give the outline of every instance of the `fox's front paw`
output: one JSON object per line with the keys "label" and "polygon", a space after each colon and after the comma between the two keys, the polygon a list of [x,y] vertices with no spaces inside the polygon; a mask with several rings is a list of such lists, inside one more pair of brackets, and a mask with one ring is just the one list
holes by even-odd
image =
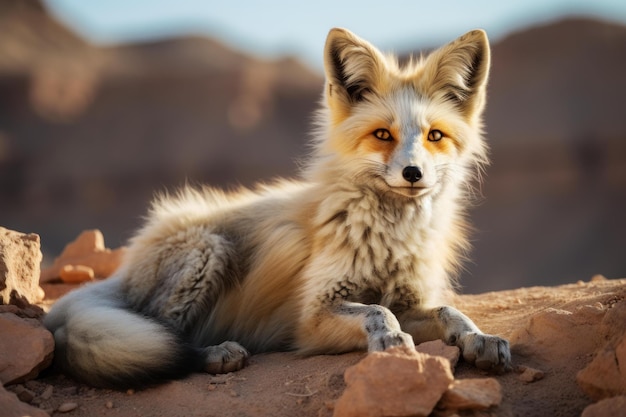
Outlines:
{"label": "fox's front paw", "polygon": [[371,335],[368,339],[368,351],[382,351],[388,348],[396,346],[402,346],[414,348],[414,342],[412,337],[410,334],[400,331],[390,331],[386,332],[379,332]]}
{"label": "fox's front paw", "polygon": [[508,341],[500,337],[481,333],[467,333],[460,338],[458,345],[462,351],[463,358],[470,363],[473,363],[478,369],[494,371],[500,373],[512,370],[510,349]]}

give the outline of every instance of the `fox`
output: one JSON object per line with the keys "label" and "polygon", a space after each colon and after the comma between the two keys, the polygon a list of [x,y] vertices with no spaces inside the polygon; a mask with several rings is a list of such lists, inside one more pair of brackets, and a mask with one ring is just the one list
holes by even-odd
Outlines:
{"label": "fox", "polygon": [[412,349],[420,342],[440,339],[459,348],[464,360],[480,369],[501,373],[512,369],[509,342],[500,336],[483,333],[471,319],[451,305],[457,291],[456,277],[468,252],[470,226],[466,216],[474,188],[489,160],[482,122],[490,64],[490,49],[486,33],[478,28],[433,51],[402,63],[394,54],[386,54],[345,28],[335,28],[329,31],[324,48],[324,88],[314,128],[310,153],[297,179],[282,179],[228,192],[206,186],[185,186],[174,192],[163,192],[154,198],[144,224],[130,240],[124,260],[113,276],[70,292],[55,303],[43,321],[55,338],[55,363],[58,369],[77,380],[94,386],[121,389],[146,386],[198,372],[227,373],[243,369],[252,354],[274,351],[294,351],[301,355],[336,354],[354,351],[382,351],[396,345]]}

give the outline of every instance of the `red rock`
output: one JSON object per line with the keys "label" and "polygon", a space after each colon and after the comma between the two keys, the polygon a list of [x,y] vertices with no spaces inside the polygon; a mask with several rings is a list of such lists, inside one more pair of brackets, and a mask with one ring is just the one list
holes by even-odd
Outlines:
{"label": "red rock", "polygon": [[500,404],[502,400],[502,392],[500,384],[495,378],[473,378],[471,379],[462,379],[453,381],[443,395],[437,407],[442,409],[451,410],[483,410]]}
{"label": "red rock", "polygon": [[400,348],[391,348],[384,352],[373,352],[360,362],[346,370],[344,377],[347,386],[341,397],[336,402],[333,417],[425,416],[429,415],[453,379],[449,361],[441,357],[420,353],[412,349]]}
{"label": "red rock", "polygon": [[582,390],[592,399],[597,400],[614,396],[626,394],[626,334],[617,343],[614,348],[611,342],[603,349],[598,352],[590,364],[577,374],[577,381]]}
{"label": "red rock", "polygon": [[[571,310],[548,308],[543,311],[532,316],[527,325],[513,333],[509,340],[510,344],[526,354],[536,356],[546,361],[554,363],[566,362],[573,358],[590,354],[596,351],[601,345],[602,338],[599,324],[602,320],[606,312],[601,306],[585,305]],[[585,333],[586,337],[581,339],[580,335]]]}
{"label": "red rock", "polygon": [[0,313],[0,320],[0,367],[0,383],[7,385],[28,380],[36,377],[40,371],[49,366],[52,360],[54,347],[54,342],[52,334],[42,326],[38,320],[20,318],[11,313]]}
{"label": "red rock", "polygon": [[35,397],[35,393],[31,390],[27,388],[20,384],[14,386],[12,386],[11,389],[17,396],[20,401],[27,403],[31,403]]}
{"label": "red rock", "polygon": [[26,416],[35,417],[49,417],[49,414],[38,408],[29,405],[22,402],[17,398],[16,394],[6,391],[0,383],[0,405],[1,415],[4,417],[22,417]]}
{"label": "red rock", "polygon": [[45,313],[43,309],[37,305],[29,305],[24,307],[20,307],[13,305],[0,305],[0,313],[13,313],[19,317],[26,318],[38,318],[42,317]]}
{"label": "red rock", "polygon": [[450,361],[451,370],[455,368],[458,362],[460,355],[460,349],[456,346],[450,346],[446,344],[440,339],[432,341],[424,342],[416,346],[416,350],[419,352],[435,356],[442,356]]}
{"label": "red rock", "polygon": [[529,383],[537,381],[542,379],[545,375],[543,371],[533,368],[521,365],[515,370],[519,373],[518,379],[524,382]]}
{"label": "red rock", "polygon": [[38,286],[39,281],[40,265],[42,258],[40,247],[40,237],[36,234],[25,234],[0,227],[0,304],[13,304],[23,307],[42,301],[44,295],[43,290]]}
{"label": "red rock", "polygon": [[600,329],[602,337],[602,340],[617,341],[617,339],[621,338],[626,330],[623,323],[626,323],[626,298],[626,289],[622,294],[616,293],[610,299],[605,301],[606,307],[606,313],[601,323]]}
{"label": "red rock", "polygon": [[602,282],[607,280],[607,279],[604,275],[600,274],[595,274],[590,280],[590,282]]}
{"label": "red rock", "polygon": [[586,407],[582,412],[581,417],[626,417],[626,396],[615,396],[617,397],[608,398]]}
{"label": "red rock", "polygon": [[68,265],[75,266],[79,265],[85,267],[91,268],[96,278],[105,278],[113,274],[120,265],[125,248],[120,248],[113,250],[106,248],[104,242],[104,238],[100,230],[95,229],[82,232],[75,240],[67,245],[59,257],[55,259],[52,265],[41,272],[41,282],[47,282],[59,279],[61,276],[61,271]]}
{"label": "red rock", "polygon": [[88,266],[80,265],[64,265],[59,272],[60,277],[63,282],[73,284],[86,282],[93,281],[95,276],[94,270]]}

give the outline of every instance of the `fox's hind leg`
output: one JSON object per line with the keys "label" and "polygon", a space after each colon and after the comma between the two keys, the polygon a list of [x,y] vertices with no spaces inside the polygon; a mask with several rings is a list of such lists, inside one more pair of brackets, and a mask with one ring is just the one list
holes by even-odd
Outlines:
{"label": "fox's hind leg", "polygon": [[446,306],[430,309],[412,309],[398,315],[403,330],[411,334],[417,343],[430,340],[441,339],[448,344],[458,346],[461,350],[464,359],[470,363],[474,363],[479,369],[492,370],[498,372],[507,371],[512,368],[510,351],[508,341],[500,337],[483,333],[470,318],[454,308]]}
{"label": "fox's hind leg", "polygon": [[[152,255],[157,264],[155,285],[147,292],[144,285],[135,298],[135,304],[139,306],[140,311],[164,321],[179,332],[183,338],[192,341],[205,339],[198,336],[198,332],[203,326],[203,322],[211,313],[217,299],[232,288],[240,278],[238,257],[235,246],[230,240],[223,236],[213,233],[202,227],[192,227],[165,240]],[[210,373],[225,373],[239,370],[245,366],[249,353],[244,347],[234,341],[227,341],[215,346],[198,346],[205,358],[204,370]],[[136,285],[131,282],[127,289],[132,299]]]}

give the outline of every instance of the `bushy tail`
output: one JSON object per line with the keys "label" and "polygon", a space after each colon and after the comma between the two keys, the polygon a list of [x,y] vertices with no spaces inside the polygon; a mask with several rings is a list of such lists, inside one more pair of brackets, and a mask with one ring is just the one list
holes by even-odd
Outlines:
{"label": "bushy tail", "polygon": [[61,371],[79,380],[94,386],[122,389],[145,386],[163,380],[181,377],[201,368],[203,361],[200,351],[182,342],[177,334],[162,323],[129,310],[120,299],[117,290],[119,286],[119,278],[111,279],[79,289],[68,295],[55,304],[44,320],[44,324],[54,335],[56,345],[54,363]]}

